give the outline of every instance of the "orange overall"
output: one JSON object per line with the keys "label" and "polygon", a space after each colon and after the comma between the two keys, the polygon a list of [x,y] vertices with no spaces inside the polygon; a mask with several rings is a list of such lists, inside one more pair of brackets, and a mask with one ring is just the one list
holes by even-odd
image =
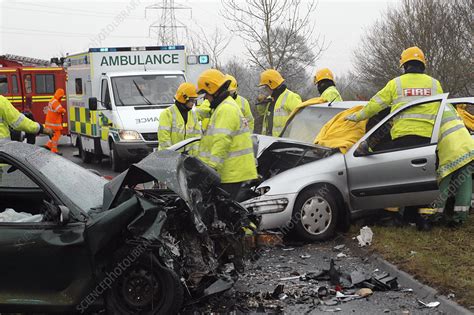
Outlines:
{"label": "orange overall", "polygon": [[61,105],[61,99],[65,94],[63,89],[57,89],[53,97],[50,101],[48,105],[48,111],[46,116],[45,125],[48,128],[54,130],[54,134],[52,138],[48,142],[46,145],[53,153],[58,153],[58,142],[60,138],[62,129],[62,116],[66,111]]}

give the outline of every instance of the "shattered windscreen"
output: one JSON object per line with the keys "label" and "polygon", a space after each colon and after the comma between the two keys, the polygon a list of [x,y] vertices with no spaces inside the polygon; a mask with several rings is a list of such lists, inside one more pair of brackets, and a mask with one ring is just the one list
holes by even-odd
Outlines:
{"label": "shattered windscreen", "polygon": [[101,207],[103,199],[103,188],[107,180],[68,160],[43,149],[40,149],[26,157],[27,161],[54,184],[57,188],[61,192],[83,211],[87,212],[91,209]]}
{"label": "shattered windscreen", "polygon": [[313,143],[315,138],[326,123],[336,115],[345,109],[341,108],[325,107],[310,106],[303,109],[291,120],[282,136],[282,137],[309,143]]}

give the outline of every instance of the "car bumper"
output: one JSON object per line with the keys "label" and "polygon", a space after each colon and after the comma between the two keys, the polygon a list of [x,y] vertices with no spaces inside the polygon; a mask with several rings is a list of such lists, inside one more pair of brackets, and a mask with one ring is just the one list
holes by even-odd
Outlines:
{"label": "car bumper", "polygon": [[149,155],[153,150],[153,149],[158,147],[158,142],[115,142],[115,146],[118,155],[121,159],[129,161],[138,161]]}
{"label": "car bumper", "polygon": [[291,223],[292,211],[297,195],[295,192],[294,194],[272,195],[264,195],[247,200],[242,203],[246,208],[253,210],[256,215],[261,215],[260,229],[264,230],[267,229],[278,229],[276,228],[284,229],[287,225]]}

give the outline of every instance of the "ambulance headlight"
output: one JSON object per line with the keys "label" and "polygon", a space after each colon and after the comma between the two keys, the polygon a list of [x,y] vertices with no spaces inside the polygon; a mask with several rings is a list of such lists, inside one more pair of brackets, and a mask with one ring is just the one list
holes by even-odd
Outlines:
{"label": "ambulance headlight", "polygon": [[141,137],[139,133],[135,131],[131,130],[120,130],[119,132],[119,136],[122,141],[137,141],[141,140]]}

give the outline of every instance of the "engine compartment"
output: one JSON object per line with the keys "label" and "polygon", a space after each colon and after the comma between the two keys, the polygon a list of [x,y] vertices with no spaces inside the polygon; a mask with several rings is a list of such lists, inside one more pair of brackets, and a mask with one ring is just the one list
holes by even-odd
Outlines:
{"label": "engine compartment", "polygon": [[322,147],[309,145],[301,143],[275,142],[266,149],[258,159],[258,173],[261,177],[261,181],[264,181],[276,175],[289,169],[325,158],[339,151],[338,149],[333,149]]}

